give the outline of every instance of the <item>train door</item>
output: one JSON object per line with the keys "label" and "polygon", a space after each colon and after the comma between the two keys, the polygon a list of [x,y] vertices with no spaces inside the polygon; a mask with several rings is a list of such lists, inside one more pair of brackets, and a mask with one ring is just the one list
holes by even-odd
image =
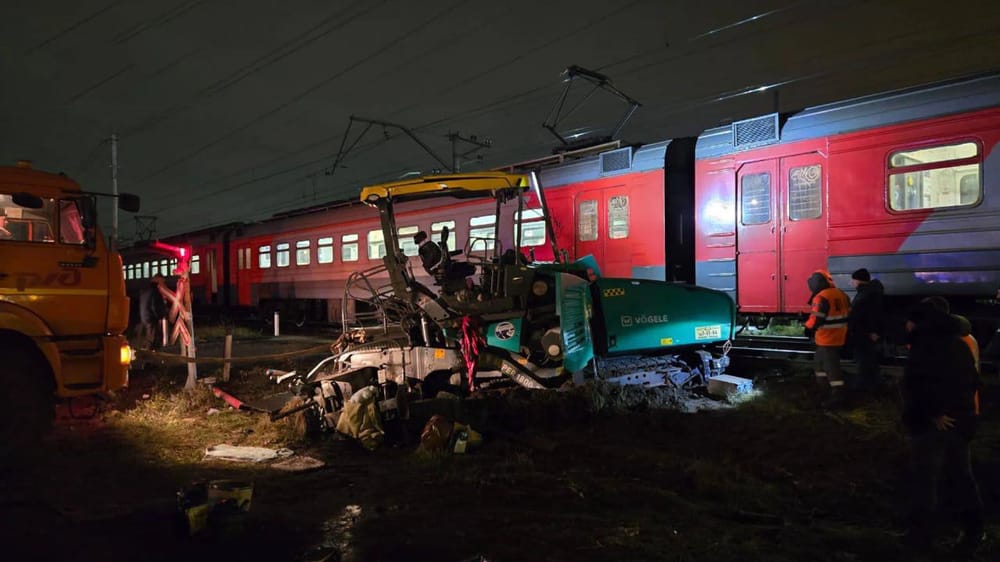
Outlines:
{"label": "train door", "polygon": [[585,191],[577,194],[575,202],[577,226],[577,235],[575,243],[575,257],[579,258],[589,254],[593,255],[600,267],[602,276],[611,277],[632,277],[632,250],[630,246],[630,207],[631,203],[629,189],[623,185]]}
{"label": "train door", "polygon": [[251,258],[251,248],[247,247],[241,247],[237,249],[237,269],[235,282],[237,289],[237,304],[243,306],[247,306],[251,304],[250,280],[252,267]]}
{"label": "train door", "polygon": [[209,283],[207,288],[209,292],[208,296],[210,304],[218,304],[218,287],[219,283],[216,260],[216,251],[213,249],[207,251],[205,265]]}
{"label": "train door", "polygon": [[770,312],[778,309],[780,290],[778,254],[779,238],[776,234],[778,227],[778,212],[779,206],[776,186],[778,179],[776,159],[745,164],[737,174],[737,301],[741,312]]}
{"label": "train door", "polygon": [[819,154],[811,153],[781,159],[780,164],[783,202],[780,238],[782,277],[782,312],[808,312],[810,292],[806,281],[814,270],[827,268],[827,229],[823,201],[823,159]]}
{"label": "train door", "polygon": [[750,163],[742,167],[738,176],[738,224],[737,241],[738,303],[742,312],[808,312],[809,291],[805,281],[814,270],[826,267],[826,224],[823,213],[823,159],[816,153]]}

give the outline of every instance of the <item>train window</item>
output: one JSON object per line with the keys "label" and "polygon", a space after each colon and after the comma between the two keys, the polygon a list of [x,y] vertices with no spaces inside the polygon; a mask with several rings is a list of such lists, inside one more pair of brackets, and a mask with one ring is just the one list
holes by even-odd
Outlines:
{"label": "train window", "polygon": [[419,226],[398,227],[398,237],[401,248],[405,256],[416,256],[419,252],[419,246],[413,241],[413,237],[419,230]]}
{"label": "train window", "polygon": [[296,266],[305,266],[310,264],[311,258],[311,242],[308,240],[296,241]]}
{"label": "train window", "polygon": [[612,196],[608,201],[608,237],[611,239],[623,239],[628,237],[629,229],[629,203],[628,196],[624,195]]}
{"label": "train window", "polygon": [[168,276],[171,274],[171,270],[169,268],[169,264],[168,260],[164,259],[165,260],[161,260],[160,265],[161,275]]}
{"label": "train window", "polygon": [[386,254],[386,249],[383,232],[380,230],[372,230],[367,234],[368,248],[368,259],[373,260],[383,258]]}
{"label": "train window", "polygon": [[897,151],[889,156],[888,199],[890,208],[897,211],[975,205],[980,201],[982,192],[981,181],[982,159],[978,144],[973,142]]}
{"label": "train window", "polygon": [[788,215],[790,220],[799,220],[820,218],[822,211],[822,169],[820,164],[796,167],[789,170],[788,197]]}
{"label": "train window", "polygon": [[159,275],[159,266],[158,262],[153,262],[151,263],[151,267],[150,271],[152,277],[153,276]]}
{"label": "train window", "polygon": [[320,264],[326,264],[334,262],[333,237],[324,237],[317,240],[317,262]]}
{"label": "train window", "polygon": [[131,280],[134,279],[134,269],[133,265],[129,265],[125,267],[125,276],[127,280]]}
{"label": "train window", "polygon": [[521,231],[521,247],[528,247],[543,245],[546,241],[546,236],[545,225],[542,212],[538,209],[526,209],[520,217],[516,220],[520,223]]}
{"label": "train window", "polygon": [[290,264],[290,243],[280,243],[275,245],[275,265],[278,267],[288,267]]}
{"label": "train window", "polygon": [[598,223],[597,200],[582,200],[578,206],[578,241],[593,241],[598,239]]}
{"label": "train window", "polygon": [[200,255],[195,255],[191,259],[190,268],[190,272],[193,276],[200,273]]}
{"label": "train window", "polygon": [[178,259],[174,258],[170,260],[170,269],[171,273],[175,271],[178,265]]}
{"label": "train window", "polygon": [[771,221],[771,177],[769,172],[743,175],[741,183],[742,223],[746,225],[765,224]]}
{"label": "train window", "polygon": [[456,225],[455,221],[443,221],[439,222],[431,223],[431,240],[435,242],[440,241],[441,234],[446,226],[449,230],[449,236],[447,244],[450,251],[453,251],[457,249],[457,234],[455,230]]}
{"label": "train window", "polygon": [[342,261],[346,262],[353,261],[357,261],[359,258],[359,246],[358,242],[359,238],[359,234],[349,234],[347,235],[342,235]]}
{"label": "train window", "polygon": [[244,249],[245,255],[245,268],[249,270],[252,268],[252,249],[248,247]]}
{"label": "train window", "polygon": [[470,251],[482,251],[495,249],[495,238],[494,240],[496,216],[492,215],[485,215],[470,218],[470,226],[469,239],[472,241]]}
{"label": "train window", "polygon": [[258,249],[258,258],[259,268],[266,269],[271,267],[271,250],[270,246],[260,246]]}
{"label": "train window", "polygon": [[240,270],[244,269],[244,256],[241,248],[237,250],[238,264],[238,269]]}
{"label": "train window", "polygon": [[150,263],[148,262],[143,262],[142,267],[142,278],[146,278],[150,277]]}

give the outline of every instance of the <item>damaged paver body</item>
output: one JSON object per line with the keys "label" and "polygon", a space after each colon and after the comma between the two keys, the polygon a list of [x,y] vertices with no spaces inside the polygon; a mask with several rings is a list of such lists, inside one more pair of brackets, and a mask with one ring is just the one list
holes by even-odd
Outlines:
{"label": "damaged paver body", "polygon": [[[321,426],[334,427],[337,413],[354,392],[369,385],[379,387],[379,406],[384,412],[401,406],[400,398],[411,396],[433,397],[441,390],[455,392],[515,385],[537,389],[558,387],[569,380],[597,376],[622,384],[685,386],[703,384],[723,373],[729,362],[726,353],[735,323],[735,304],[726,293],[695,286],[648,280],[602,278],[595,262],[587,256],[572,263],[562,259],[535,174],[479,173],[429,176],[367,187],[361,191],[361,200],[378,211],[387,252],[379,266],[352,274],[343,298],[363,303],[369,314],[356,314],[353,328],[345,319],[345,335],[336,351],[306,374],[286,374],[279,379],[290,382],[298,405],[277,410],[278,401],[263,409],[276,418],[298,411],[311,411]],[[429,286],[402,250],[394,213],[395,203],[428,198],[493,199],[496,210],[492,235],[471,236],[464,249],[447,252],[447,229],[437,243],[446,250],[445,265],[437,269]],[[523,252],[524,225],[517,219],[542,214],[555,262],[535,262]],[[448,271],[475,272],[467,278],[449,278]],[[638,354],[642,368],[631,368]],[[466,262],[459,268],[448,267],[459,260]]]}

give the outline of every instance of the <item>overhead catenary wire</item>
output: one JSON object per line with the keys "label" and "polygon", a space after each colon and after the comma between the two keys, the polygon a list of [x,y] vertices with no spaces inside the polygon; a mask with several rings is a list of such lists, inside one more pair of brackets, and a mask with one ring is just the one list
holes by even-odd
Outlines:
{"label": "overhead catenary wire", "polygon": [[[658,109],[658,113],[670,114],[689,110],[699,106],[746,95],[751,95],[761,90],[762,86],[756,84],[740,89],[713,93],[703,96],[686,100],[672,100],[663,104],[654,104]],[[890,61],[899,55],[897,51],[892,51],[875,60],[870,58],[860,63],[842,65],[835,70],[818,73],[786,77],[763,85],[764,89],[769,89],[775,87],[818,78],[833,75],[839,72],[848,72],[869,66],[884,61]],[[302,181],[308,174],[284,184],[279,189],[271,190],[275,193],[280,193]],[[987,32],[981,32],[967,35],[964,40],[974,39]],[[960,50],[964,49],[964,44],[952,45],[951,50]],[[280,210],[291,208],[300,203],[296,201],[290,203],[288,207]],[[419,129],[429,127],[431,123],[417,128]],[[321,173],[320,169],[311,173]],[[317,163],[325,159],[318,158]],[[919,33],[918,29],[911,33]]]}
{"label": "overhead catenary wire", "polygon": [[[515,96],[494,101],[474,109],[460,113],[464,116],[489,111],[489,107],[500,107],[511,104],[511,98],[518,98],[529,97],[532,93],[546,90],[544,86],[519,93]],[[305,169],[323,160],[323,158],[315,158],[303,164],[290,166],[267,176],[274,177],[290,173],[296,169]],[[453,114],[417,127],[416,130],[421,130],[456,119],[458,114]],[[259,178],[252,178],[238,183],[236,187],[254,184],[263,180]],[[755,93],[751,90],[741,94],[739,90],[731,91],[736,95],[745,95]],[[311,170],[302,177],[310,177],[319,172],[319,170]],[[640,69],[630,69],[629,73],[636,73],[649,67],[644,67]],[[699,97],[693,100],[697,103],[703,103],[703,99]],[[654,64],[665,64],[670,61],[660,61]],[[793,76],[791,81],[785,83],[793,83],[797,79]],[[232,186],[228,186],[223,190],[230,191]],[[807,79],[799,76],[798,81]],[[205,193],[206,198],[212,194]],[[673,103],[678,100],[673,100],[669,103]],[[720,97],[728,95],[723,93]],[[334,139],[339,137],[329,137]],[[682,102],[687,100],[679,100]]]}
{"label": "overhead catenary wire", "polygon": [[447,7],[433,13],[409,27],[402,33],[384,42],[380,47],[356,60],[332,75],[325,78],[293,96],[280,104],[265,111],[254,118],[230,130],[224,134],[171,161],[156,169],[133,183],[141,184],[193,158],[224,141],[249,128],[255,124],[281,111],[335,81],[350,72],[390,50],[396,48],[417,31],[428,24],[441,18],[463,4],[464,0],[450,3]]}

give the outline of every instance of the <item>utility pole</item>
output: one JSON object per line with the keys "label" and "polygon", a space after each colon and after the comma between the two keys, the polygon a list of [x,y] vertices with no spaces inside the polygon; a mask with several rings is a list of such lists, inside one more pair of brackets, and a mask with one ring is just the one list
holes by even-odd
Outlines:
{"label": "utility pole", "polygon": [[117,251],[118,241],[119,218],[118,199],[118,175],[117,148],[118,138],[116,134],[111,134],[111,156],[112,178],[113,209],[111,238],[109,242],[112,251]]}

